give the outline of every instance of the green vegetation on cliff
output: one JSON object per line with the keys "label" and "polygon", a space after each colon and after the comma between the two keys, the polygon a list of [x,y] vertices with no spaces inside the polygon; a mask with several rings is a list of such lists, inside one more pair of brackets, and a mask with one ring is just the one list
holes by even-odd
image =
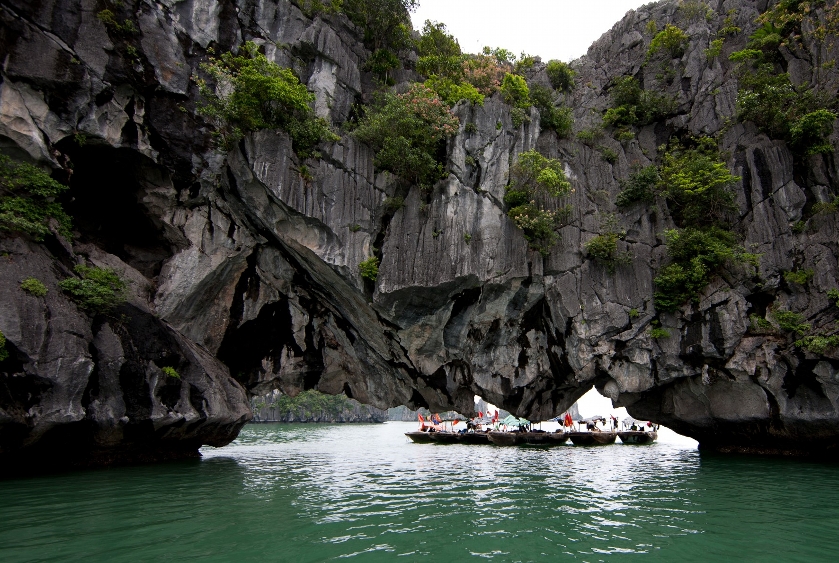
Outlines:
{"label": "green vegetation on cliff", "polygon": [[49,175],[39,168],[30,164],[14,161],[5,155],[0,155],[0,231],[25,234],[38,241],[50,234],[53,223],[57,232],[66,238],[71,238],[72,220],[57,199],[68,187],[52,179]]}
{"label": "green vegetation on cliff", "polygon": [[315,98],[289,68],[282,68],[268,59],[254,42],[246,42],[242,47],[239,54],[225,53],[217,57],[212,55],[209,61],[199,66],[212,80],[196,79],[202,99],[197,112],[207,117],[219,128],[214,134],[220,147],[228,151],[241,139],[245,132],[276,128],[289,132],[295,152],[302,157],[312,156],[317,143],[338,139],[324,119],[316,117],[311,106]]}
{"label": "green vegetation on cliff", "polygon": [[380,95],[375,105],[370,108],[354,133],[357,138],[371,146],[375,151],[374,163],[378,169],[389,171],[406,182],[427,189],[443,176],[444,163],[437,161],[438,146],[456,132],[460,121],[434,91],[422,84],[413,84],[408,92],[401,94],[387,92]]}
{"label": "green vegetation on cliff", "polygon": [[77,265],[74,270],[81,278],[69,278],[59,282],[59,287],[69,295],[82,308],[93,314],[102,314],[107,313],[117,306],[125,301],[127,290],[127,282],[120,277],[112,268],[89,267],[84,265]]}
{"label": "green vegetation on cliff", "polygon": [[510,182],[507,187],[504,201],[509,207],[507,214],[521,230],[531,249],[539,252],[546,257],[558,239],[557,231],[568,214],[569,208],[548,205],[551,199],[567,195],[572,189],[566,178],[562,164],[559,160],[546,158],[534,149],[520,154],[510,173]]}

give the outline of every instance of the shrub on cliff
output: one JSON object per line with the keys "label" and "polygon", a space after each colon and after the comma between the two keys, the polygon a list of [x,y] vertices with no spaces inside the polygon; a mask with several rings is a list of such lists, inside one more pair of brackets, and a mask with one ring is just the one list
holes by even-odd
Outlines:
{"label": "shrub on cliff", "polygon": [[642,89],[637,80],[631,76],[625,76],[615,80],[609,91],[612,103],[612,107],[607,110],[603,118],[603,124],[617,127],[643,126],[664,118],[671,110],[674,101],[664,95]]}
{"label": "shrub on cliff", "polygon": [[560,138],[565,138],[569,137],[572,131],[573,121],[571,108],[557,102],[551,90],[543,86],[536,84],[530,90],[530,97],[534,106],[540,111],[540,126],[544,129],[550,129],[555,131]]}
{"label": "shrub on cliff", "polygon": [[562,224],[569,210],[565,208],[549,209],[549,200],[566,195],[571,192],[571,185],[566,179],[562,163],[558,160],[546,158],[534,149],[520,154],[516,163],[512,168],[504,200],[509,207],[507,214],[521,230],[531,249],[540,252],[544,257],[550,253],[550,249],[558,240],[557,230]]}
{"label": "shrub on cliff", "polygon": [[120,277],[112,268],[89,267],[84,265],[77,265],[74,270],[81,277],[64,279],[59,283],[59,287],[64,291],[82,308],[93,314],[102,314],[110,312],[113,308],[125,301],[127,290],[127,282]]}
{"label": "shrub on cliff", "polygon": [[246,42],[242,47],[239,54],[225,53],[217,57],[211,56],[209,62],[200,64],[200,68],[212,78],[212,84],[200,78],[197,82],[202,99],[198,106],[198,113],[211,119],[219,129],[215,134],[220,147],[229,150],[241,139],[245,132],[275,128],[286,130],[290,135],[295,152],[302,157],[311,156],[318,142],[338,139],[322,118],[316,117],[311,106],[314,97],[299,80],[290,69],[281,67],[268,59],[254,42]]}
{"label": "shrub on cliff", "polygon": [[688,35],[677,26],[671,24],[667,24],[664,29],[655,35],[650,44],[647,54],[648,59],[653,57],[658,54],[663,54],[667,55],[671,58],[681,57],[689,40]]}
{"label": "shrub on cliff", "polygon": [[546,66],[546,71],[549,80],[553,88],[562,92],[569,92],[573,89],[574,83],[573,81],[576,73],[568,64],[557,60],[550,60]]}
{"label": "shrub on cliff", "polygon": [[15,232],[28,235],[37,241],[41,241],[51,232],[50,225],[54,224],[58,233],[67,238],[71,237],[72,221],[57,199],[68,187],[54,180],[47,174],[37,167],[27,163],[17,162],[0,154],[0,231]]}
{"label": "shrub on cliff", "polygon": [[8,358],[9,354],[5,347],[6,341],[4,334],[0,330],[0,362],[1,362]]}
{"label": "shrub on cliff", "polygon": [[458,42],[448,31],[444,23],[427,21],[426,19],[420,38],[417,42],[417,50],[419,57],[416,68],[418,72],[426,76],[435,76],[449,79],[458,84],[463,77],[462,53]]}
{"label": "shrub on cliff", "polygon": [[380,96],[375,104],[367,113],[354,133],[357,138],[371,146],[375,152],[374,163],[378,169],[389,171],[405,181],[427,189],[443,176],[443,164],[436,159],[440,144],[457,131],[459,121],[434,91],[422,84],[414,84],[409,91],[402,94],[386,93]]}

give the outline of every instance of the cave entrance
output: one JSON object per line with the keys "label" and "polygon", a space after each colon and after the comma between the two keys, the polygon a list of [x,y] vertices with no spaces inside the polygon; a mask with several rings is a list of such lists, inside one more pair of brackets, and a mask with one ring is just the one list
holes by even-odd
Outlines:
{"label": "cave entrance", "polygon": [[69,157],[73,167],[69,179],[70,188],[63,203],[67,212],[73,217],[74,228],[79,234],[78,243],[91,243],[118,257],[150,279],[158,275],[164,261],[172,256],[176,250],[172,240],[166,239],[167,230],[170,238],[176,233],[159,219],[168,204],[166,190],[172,186],[169,175],[149,159],[134,150],[89,143],[81,145],[71,139],[64,139],[57,148]]}

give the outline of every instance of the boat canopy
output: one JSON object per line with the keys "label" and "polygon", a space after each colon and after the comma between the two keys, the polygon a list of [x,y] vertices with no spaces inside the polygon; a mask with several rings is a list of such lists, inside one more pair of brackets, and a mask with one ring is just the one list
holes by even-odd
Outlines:
{"label": "boat canopy", "polygon": [[499,422],[507,426],[519,427],[526,426],[532,424],[527,420],[522,418],[518,418],[513,415],[509,415]]}

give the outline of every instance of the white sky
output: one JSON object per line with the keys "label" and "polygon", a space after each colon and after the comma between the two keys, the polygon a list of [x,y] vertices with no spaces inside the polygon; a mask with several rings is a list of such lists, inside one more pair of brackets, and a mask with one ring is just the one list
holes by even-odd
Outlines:
{"label": "white sky", "polygon": [[412,22],[415,29],[420,31],[426,19],[445,23],[451,34],[458,40],[463,51],[469,53],[480,52],[483,46],[507,48],[518,56],[523,51],[528,54],[541,56],[543,61],[554,59],[569,62],[585,54],[589,46],[623,17],[629,11],[649,2],[651,0],[591,0],[584,2],[577,0],[479,0],[420,0],[420,6],[412,16]]}

